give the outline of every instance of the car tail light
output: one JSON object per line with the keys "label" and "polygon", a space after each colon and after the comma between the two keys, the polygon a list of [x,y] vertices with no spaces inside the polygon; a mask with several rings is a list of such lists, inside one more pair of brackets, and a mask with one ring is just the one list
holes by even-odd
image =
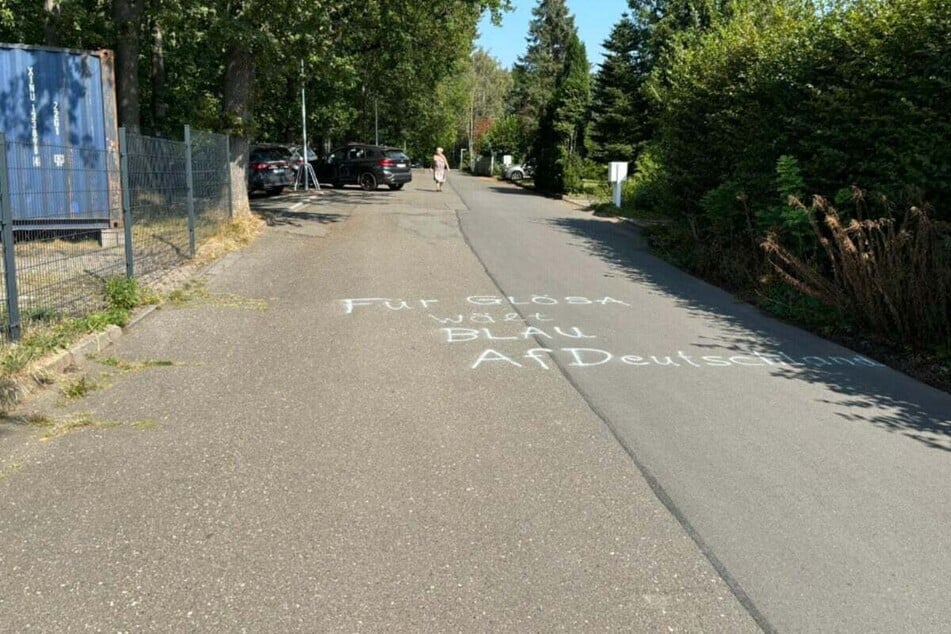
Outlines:
{"label": "car tail light", "polygon": [[249,168],[253,171],[264,171],[268,169],[268,165],[265,163],[252,163]]}
{"label": "car tail light", "polygon": [[384,167],[392,167],[396,166],[396,162],[392,159],[388,158],[382,158],[378,163],[379,166]]}

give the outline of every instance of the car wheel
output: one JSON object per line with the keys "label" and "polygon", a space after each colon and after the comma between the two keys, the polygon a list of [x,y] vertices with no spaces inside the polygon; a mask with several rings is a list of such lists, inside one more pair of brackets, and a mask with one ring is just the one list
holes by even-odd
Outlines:
{"label": "car wheel", "polygon": [[266,194],[270,196],[277,195],[281,193],[283,191],[284,187],[272,187],[274,188],[269,188],[266,190]]}
{"label": "car wheel", "polygon": [[517,170],[511,173],[509,178],[513,182],[517,182],[522,180],[524,176],[522,172]]}
{"label": "car wheel", "polygon": [[396,184],[392,184],[388,187],[392,190],[399,190],[403,188],[404,184],[405,183],[400,183]]}
{"label": "car wheel", "polygon": [[366,172],[361,175],[359,179],[359,183],[362,189],[368,191],[372,191],[377,189],[378,184],[375,175],[369,172]]}

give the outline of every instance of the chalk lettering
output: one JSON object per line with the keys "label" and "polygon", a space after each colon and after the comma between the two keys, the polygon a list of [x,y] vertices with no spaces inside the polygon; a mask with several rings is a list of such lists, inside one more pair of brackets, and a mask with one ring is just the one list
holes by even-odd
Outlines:
{"label": "chalk lettering", "polygon": [[479,338],[479,331],[475,329],[465,328],[443,328],[441,329],[446,335],[446,342],[448,343],[474,341]]}
{"label": "chalk lettering", "polygon": [[530,326],[522,331],[522,336],[527,339],[532,336],[544,337],[545,338],[552,339],[552,336],[537,327]]}
{"label": "chalk lettering", "polygon": [[345,299],[341,300],[345,308],[345,314],[352,314],[355,308],[361,306],[370,306],[377,303],[387,301],[386,298],[356,298],[352,299]]}
{"label": "chalk lettering", "polygon": [[686,355],[683,351],[678,351],[678,355],[681,359],[685,361],[690,365],[694,367],[702,367],[693,361],[690,356]]}
{"label": "chalk lettering", "polygon": [[555,320],[546,316],[540,313],[536,313],[528,318],[540,322],[550,322]]}
{"label": "chalk lettering", "polygon": [[746,356],[740,355],[736,355],[729,358],[730,362],[736,365],[743,366],[754,367],[758,367],[764,365],[760,363],[754,362],[752,358]]}
{"label": "chalk lettering", "polygon": [[631,306],[627,303],[610,297],[605,297],[600,300],[596,300],[596,303],[603,305],[607,305],[605,304],[612,303],[617,304],[625,306]]}
{"label": "chalk lettering", "polygon": [[493,336],[490,330],[486,328],[482,329],[482,331],[485,335],[485,338],[489,340],[504,341],[511,341],[518,340],[519,337],[515,336]]}
{"label": "chalk lettering", "polygon": [[409,303],[401,300],[400,302],[385,301],[384,304],[388,309],[394,311],[411,309]]}
{"label": "chalk lettering", "polygon": [[642,357],[633,355],[627,355],[622,357],[621,358],[621,362],[629,365],[638,366],[645,366],[650,365],[650,361],[645,361]]}
{"label": "chalk lettering", "polygon": [[[603,350],[588,348],[564,348],[561,350],[572,355],[573,361],[570,365],[574,367],[587,367],[601,365],[610,361],[614,358],[612,353]],[[600,360],[591,360],[591,355],[600,355]]]}
{"label": "chalk lettering", "polygon": [[516,367],[521,368],[523,366],[509,357],[501,353],[491,349],[485,349],[479,356],[471,367],[471,369],[477,369],[482,363],[500,361],[506,362]]}
{"label": "chalk lettering", "polygon": [[447,317],[443,318],[430,314],[429,317],[434,320],[438,323],[443,324],[451,323],[452,324],[460,324],[464,321],[465,317],[463,315],[459,315],[456,317]]}
{"label": "chalk lettering", "polygon": [[490,314],[486,313],[473,313],[469,319],[474,323],[480,323],[484,324],[487,323],[492,324],[496,322],[496,321]]}
{"label": "chalk lettering", "polygon": [[502,300],[500,298],[491,296],[471,296],[466,298],[469,303],[481,306],[497,306],[502,304]]}
{"label": "chalk lettering", "polygon": [[759,358],[764,361],[766,365],[770,365],[783,364],[783,362],[779,356],[779,355],[760,352],[761,351],[757,351],[753,353]]}
{"label": "chalk lettering", "polygon": [[808,365],[814,364],[820,366],[831,365],[826,359],[816,356],[807,356],[802,358],[803,364]]}
{"label": "chalk lettering", "polygon": [[801,366],[804,364],[795,362],[788,354],[784,353],[780,353],[779,356],[785,360],[788,363],[793,366]]}
{"label": "chalk lettering", "polygon": [[571,333],[563,331],[560,327],[553,327],[556,333],[568,338],[581,339],[592,339],[597,337],[593,335],[586,335],[580,331],[579,327],[574,327],[569,330],[573,331]]}
{"label": "chalk lettering", "polygon": [[539,353],[553,354],[554,350],[543,348],[534,348],[529,350],[525,353],[524,358],[532,359],[534,361],[543,369],[548,371],[549,367],[543,358],[538,357]]}
{"label": "chalk lettering", "polygon": [[727,367],[731,366],[731,363],[719,356],[703,356],[702,358],[704,362],[711,366],[718,367]]}
{"label": "chalk lettering", "polygon": [[630,306],[629,303],[608,296],[598,299],[590,299],[585,297],[575,296],[566,297],[562,299],[547,295],[535,294],[526,299],[513,296],[503,297],[483,295],[470,296],[465,299],[468,303],[481,306],[502,306],[506,301],[513,306],[542,305],[557,305],[561,303],[572,305],[590,305],[597,304],[601,305],[614,304]]}
{"label": "chalk lettering", "polygon": [[522,322],[523,320],[521,316],[517,313],[507,313],[504,318],[504,322]]}

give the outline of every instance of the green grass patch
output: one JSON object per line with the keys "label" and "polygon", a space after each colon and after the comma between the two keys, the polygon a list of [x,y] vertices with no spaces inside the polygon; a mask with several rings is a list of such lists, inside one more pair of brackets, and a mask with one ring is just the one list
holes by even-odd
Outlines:
{"label": "green grass patch", "polygon": [[74,432],[89,429],[108,429],[122,427],[121,423],[113,421],[98,421],[92,418],[88,414],[84,414],[77,417],[56,423],[47,433],[40,437],[40,442],[47,442],[64,436]]}
{"label": "green grass patch", "polygon": [[63,386],[62,393],[66,398],[75,400],[86,396],[100,387],[99,384],[85,376],[83,376],[69,382]]}

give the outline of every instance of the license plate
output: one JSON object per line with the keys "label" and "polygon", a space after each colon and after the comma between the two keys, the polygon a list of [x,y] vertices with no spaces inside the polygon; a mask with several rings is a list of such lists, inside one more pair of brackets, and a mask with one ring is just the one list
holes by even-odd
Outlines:
{"label": "license plate", "polygon": [[284,168],[271,168],[271,170],[273,173],[280,174],[285,172]]}
{"label": "license plate", "polygon": [[397,163],[396,165],[401,168],[406,167],[406,163]]}

